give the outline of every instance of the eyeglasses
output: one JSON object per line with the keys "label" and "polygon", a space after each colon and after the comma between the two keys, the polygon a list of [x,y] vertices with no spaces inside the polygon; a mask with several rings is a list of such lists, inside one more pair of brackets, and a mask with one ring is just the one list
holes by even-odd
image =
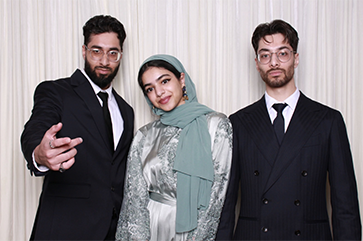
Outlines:
{"label": "eyeglasses", "polygon": [[[89,48],[85,45],[86,50],[88,50],[92,59],[98,61],[102,59],[105,53],[102,49],[96,48]],[[111,50],[106,53],[107,59],[111,62],[118,62],[120,59],[122,54],[123,53],[116,50]]]}
{"label": "eyeglasses", "polygon": [[278,60],[283,63],[288,62],[291,58],[295,52],[288,49],[282,49],[276,52],[262,51],[257,55],[257,57],[258,61],[262,64],[266,64],[270,63],[271,59],[273,54],[276,54]]}

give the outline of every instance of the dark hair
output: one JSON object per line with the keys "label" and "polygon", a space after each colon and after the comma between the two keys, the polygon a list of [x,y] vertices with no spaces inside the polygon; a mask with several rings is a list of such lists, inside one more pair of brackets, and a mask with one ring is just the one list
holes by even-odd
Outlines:
{"label": "dark hair", "polygon": [[138,81],[139,85],[142,90],[144,94],[146,94],[144,88],[142,80],[142,77],[145,71],[152,67],[163,68],[171,72],[175,75],[177,79],[180,79],[181,74],[173,65],[166,61],[157,59],[158,60],[152,60],[147,62],[143,64],[139,71],[138,76]]}
{"label": "dark hair", "polygon": [[126,33],[123,25],[116,18],[109,16],[101,15],[97,15],[88,20],[84,26],[83,27],[84,43],[86,46],[90,42],[90,38],[92,34],[96,34],[95,35],[108,32],[115,32],[117,35],[120,42],[121,52],[123,48],[123,43],[126,37]]}
{"label": "dark hair", "polygon": [[256,54],[259,46],[259,42],[262,38],[266,41],[267,41],[265,37],[268,35],[271,35],[279,33],[283,35],[287,41],[291,46],[295,52],[297,51],[299,38],[298,39],[298,34],[296,30],[288,23],[282,20],[275,20],[270,23],[264,23],[257,26],[253,34],[252,39],[251,41]]}

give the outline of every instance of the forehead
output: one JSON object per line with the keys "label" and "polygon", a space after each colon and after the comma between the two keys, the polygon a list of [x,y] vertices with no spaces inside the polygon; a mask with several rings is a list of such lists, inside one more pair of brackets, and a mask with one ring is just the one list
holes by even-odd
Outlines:
{"label": "forehead", "polygon": [[282,47],[287,47],[292,48],[285,36],[280,33],[276,33],[278,34],[267,35],[259,40],[259,44],[258,51],[259,51],[262,49],[272,50],[281,48]]}
{"label": "forehead", "polygon": [[114,32],[105,32],[107,33],[95,34],[91,34],[90,37],[90,41],[88,44],[89,47],[100,47],[104,49],[106,49],[115,48],[120,49],[120,43],[117,34]]}
{"label": "forehead", "polygon": [[159,77],[168,76],[174,76],[174,74],[168,70],[164,68],[158,67],[153,67],[155,66],[151,67],[150,67],[143,73],[142,78],[144,85],[147,81],[148,82],[156,81],[161,78]]}

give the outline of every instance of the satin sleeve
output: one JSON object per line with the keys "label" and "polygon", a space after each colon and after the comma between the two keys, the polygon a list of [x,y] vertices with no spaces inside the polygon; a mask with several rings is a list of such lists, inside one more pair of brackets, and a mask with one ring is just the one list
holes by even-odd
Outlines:
{"label": "satin sleeve", "polygon": [[214,240],[216,235],[217,229],[227,190],[230,173],[232,153],[232,127],[230,121],[224,114],[218,113],[213,113],[208,116],[208,126],[211,137],[213,163],[214,169],[214,179],[212,187],[210,201],[207,209],[198,211],[198,227],[188,235],[188,240]]}
{"label": "satin sleeve", "polygon": [[116,234],[116,240],[150,240],[150,218],[147,206],[149,202],[149,193],[147,189],[147,185],[143,175],[141,157],[145,141],[145,136],[143,133],[142,128],[136,133],[130,148],[127,160],[126,180],[125,181],[123,202],[118,222]]}

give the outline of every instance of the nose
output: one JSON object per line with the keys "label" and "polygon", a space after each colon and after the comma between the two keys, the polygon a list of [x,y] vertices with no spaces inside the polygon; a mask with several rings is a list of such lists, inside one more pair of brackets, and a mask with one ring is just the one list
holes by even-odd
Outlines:
{"label": "nose", "polygon": [[108,58],[107,53],[104,53],[101,60],[100,60],[102,64],[102,65],[106,66],[109,65],[109,61]]}
{"label": "nose", "polygon": [[164,87],[159,86],[155,86],[155,92],[157,96],[157,97],[161,97],[164,93],[165,92],[163,88]]}
{"label": "nose", "polygon": [[270,66],[273,67],[278,67],[280,63],[277,57],[277,53],[272,53],[271,55]]}

